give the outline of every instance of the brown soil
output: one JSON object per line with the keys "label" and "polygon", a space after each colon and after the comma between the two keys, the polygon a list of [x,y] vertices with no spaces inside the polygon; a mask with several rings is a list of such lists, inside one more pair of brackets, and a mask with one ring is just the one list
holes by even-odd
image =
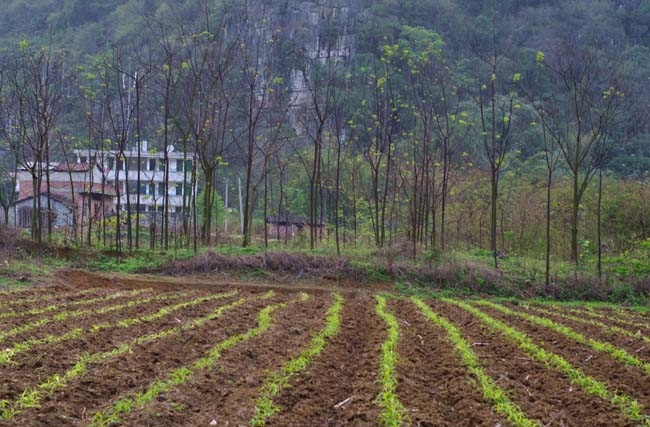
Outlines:
{"label": "brown soil", "polygon": [[[646,343],[641,339],[637,337],[630,337],[616,333],[605,332],[602,328],[584,323],[566,319],[562,317],[539,312],[533,310],[529,313],[531,314],[553,320],[557,323],[571,328],[580,333],[586,337],[610,343],[625,350],[644,361],[650,361],[650,344]],[[621,325],[615,325],[623,328],[633,333],[637,332],[629,326]],[[519,311],[523,310],[522,308],[509,304],[509,308]],[[604,319],[593,319],[612,326],[613,324]]]}
{"label": "brown soil", "polygon": [[[41,306],[48,306],[54,304],[59,304],[68,302],[82,298],[93,298],[108,294],[109,290],[98,288],[79,289],[73,290],[52,292],[52,290],[47,290],[36,288],[31,288],[24,291],[5,295],[0,294],[0,312],[16,311],[35,308]],[[31,300],[36,299],[36,301]]]}
{"label": "brown soil", "polygon": [[[24,324],[55,316],[60,313],[64,312],[84,310],[90,310],[124,304],[134,300],[148,298],[154,296],[154,292],[145,292],[134,296],[128,295],[121,295],[117,297],[89,304],[75,305],[69,305],[68,303],[82,299],[86,299],[95,298],[95,296],[89,298],[79,297],[69,297],[66,302],[61,302],[60,307],[54,310],[45,312],[38,314],[24,314],[24,310],[15,317],[0,319],[0,330],[5,330],[24,325]],[[96,297],[101,298],[111,295],[111,291],[105,291]],[[34,308],[49,306],[49,302],[45,304],[35,304]],[[68,320],[73,322],[80,318],[74,317]]]}
{"label": "brown soil", "polygon": [[253,277],[248,277],[244,280],[241,276],[228,273],[218,272],[179,277],[145,274],[93,273],[80,270],[62,270],[57,276],[58,286],[78,286],[83,287],[91,283],[95,286],[108,287],[115,289],[153,288],[160,290],[171,290],[198,289],[212,291],[219,291],[223,289],[232,289],[232,287],[256,289],[264,288],[281,292],[292,291],[304,291],[318,293],[328,293],[333,291],[348,292],[364,292],[370,294],[379,291],[392,291],[394,286],[390,283],[359,283],[345,277],[337,280],[318,279],[290,280],[286,281],[278,279],[260,279]]}
{"label": "brown soil", "polygon": [[[184,309],[157,321],[136,325],[130,328],[107,329],[94,334],[87,334],[72,342],[64,342],[39,348],[38,351],[32,351],[17,355],[12,363],[0,366],[0,375],[4,380],[0,385],[0,399],[14,399],[24,391],[39,384],[48,377],[56,373],[61,374],[74,365],[82,354],[93,354],[99,352],[108,351],[122,344],[130,341],[135,337],[174,327],[205,315],[214,310],[216,306],[227,303],[227,300],[219,300]],[[48,331],[59,336],[77,325],[73,323],[64,325],[58,325]],[[105,316],[101,317],[101,321],[113,322],[127,318],[121,312],[113,312]],[[90,321],[86,320],[88,327],[96,322],[96,317]],[[132,310],[130,315],[137,315],[136,311]],[[142,312],[143,308],[139,307],[143,315],[151,311]],[[163,305],[151,305],[158,308]]]}
{"label": "brown soil", "polygon": [[453,346],[446,338],[446,332],[436,326],[422,315],[414,304],[407,301],[391,303],[391,309],[400,321],[400,335],[398,350],[400,357],[397,367],[398,394],[402,403],[407,410],[412,425],[427,427],[438,426],[442,427],[463,426],[471,427],[505,425],[503,419],[494,413],[490,404],[484,402],[480,390],[470,385],[470,378],[467,370],[460,362],[460,358],[454,353]]}
{"label": "brown soil", "polygon": [[[271,300],[255,300],[227,312],[224,316],[200,328],[186,331],[182,334],[166,338],[137,348],[133,353],[120,356],[89,367],[89,372],[82,377],[69,383],[68,386],[45,398],[40,409],[36,414],[26,411],[13,418],[8,425],[22,426],[27,425],[41,426],[64,425],[78,425],[86,423],[95,411],[118,396],[143,389],[155,379],[163,376],[174,369],[188,364],[202,356],[212,346],[226,337],[243,331],[255,325],[257,312]],[[192,318],[198,317],[225,303],[211,303],[210,309],[188,313],[188,317],[179,318],[181,324]],[[173,316],[164,327],[159,324],[159,331],[180,323]],[[115,339],[111,348],[126,340]],[[139,331],[130,336],[141,335]],[[287,297],[274,297],[283,299]]]}
{"label": "brown soil", "polygon": [[[642,326],[642,331],[647,334],[650,330],[650,318],[645,317],[640,313],[629,310],[624,313],[622,313],[609,309],[593,309],[594,312],[607,317],[597,317],[573,311],[569,308],[561,307],[550,307],[543,305],[534,305],[534,307],[539,307],[547,310],[569,315],[580,317],[591,320],[599,321],[607,324],[611,324],[628,329],[632,327],[628,324],[621,322],[622,319],[625,322],[633,322]],[[518,307],[517,303],[511,306]]]}
{"label": "brown soil", "polygon": [[436,303],[433,308],[459,326],[466,340],[471,343],[487,374],[502,388],[507,391],[512,400],[531,418],[541,421],[544,426],[600,426],[604,427],[623,426],[634,426],[635,424],[625,419],[618,409],[606,401],[586,394],[579,387],[571,385],[568,379],[561,374],[530,358],[498,332],[493,331],[478,319],[461,309],[447,304]]}
{"label": "brown soil", "polygon": [[291,387],[274,400],[283,410],[268,421],[267,426],[376,426],[380,409],[375,401],[381,390],[377,379],[379,364],[379,349],[386,335],[383,323],[374,313],[375,300],[367,296],[350,294],[346,298],[343,312],[341,328],[336,337],[306,371],[292,382]]}
{"label": "brown soil", "polygon": [[[551,330],[519,318],[504,315],[497,311],[481,306],[481,310],[496,318],[501,320],[526,333],[538,344],[542,343],[545,349],[560,355],[566,359],[575,366],[580,368],[587,374],[609,385],[611,389],[623,392],[637,400],[646,408],[650,407],[650,381],[647,375],[639,368],[626,365],[612,358],[609,354],[598,352],[587,346],[579,343]],[[597,337],[599,333],[597,328],[586,325],[580,331],[587,337],[593,336]]]}
{"label": "brown soil", "polygon": [[280,368],[285,361],[297,354],[324,325],[328,305],[334,301],[330,298],[311,298],[305,303],[299,303],[277,312],[274,326],[262,335],[240,344],[224,353],[217,367],[212,372],[202,372],[189,383],[160,398],[152,405],[141,411],[135,411],[124,419],[126,425],[151,426],[206,426],[215,421],[217,426],[247,426],[255,413],[255,400],[259,395],[259,390],[268,374]]}
{"label": "brown soil", "polygon": [[[20,305],[29,308],[79,299],[68,294],[97,286],[97,296],[123,290],[152,288],[151,296],[163,292],[194,291],[184,298],[159,301],[102,315],[85,316],[44,326],[1,343],[2,347],[32,337],[63,334],[75,327],[87,327],[99,322],[113,322],[157,311],[161,307],[213,293],[241,289],[239,296],[189,307],[157,321],[126,328],[113,328],[55,345],[46,345],[16,356],[14,365],[0,366],[0,398],[11,401],[55,373],[62,374],[84,354],[106,351],[135,338],[184,324],[238,298],[275,290],[277,295],[270,300],[252,300],[207,325],[135,349],[130,353],[89,366],[89,371],[42,401],[41,407],[24,411],[10,420],[0,420],[2,426],[55,426],[86,425],[92,415],[122,396],[142,390],[177,367],[189,365],[224,338],[255,327],[259,310],[270,303],[295,299],[300,289],[311,294],[310,300],[276,312],[276,325],[270,330],[225,352],[214,371],[197,374],[192,381],[125,416],[127,426],[247,426],[261,385],[266,376],[306,346],[313,334],[323,327],[327,308],[333,301],[331,290],[339,290],[345,298],[340,332],[304,372],[291,379],[289,386],[274,401],[282,409],[270,419],[268,426],[378,426],[379,405],[377,400],[380,390],[378,378],[380,347],[386,336],[385,324],[374,312],[376,287],[340,282],[242,283],[224,276],[175,278],[92,274],[73,270],[60,273],[51,287],[0,296],[0,302],[7,298],[57,295],[54,299]],[[391,300],[389,307],[399,319],[401,327],[397,364],[398,393],[414,426],[495,426],[508,424],[485,403],[446,337],[446,333],[424,318],[411,303]],[[560,373],[530,359],[519,349],[471,315],[454,306],[435,302],[433,308],[459,326],[489,374],[528,415],[547,426],[634,426],[624,418],[618,408],[598,398],[588,396]],[[586,372],[637,399],[650,408],[650,382],[640,369],[623,366],[606,355],[597,354],[547,330],[485,310],[529,333],[549,350],[561,354]],[[637,344],[576,324],[575,328],[588,335],[631,349]],[[103,307],[125,301],[120,298],[85,307]],[[642,350],[638,354],[645,359],[649,353]],[[12,320],[17,325],[27,317]]]}
{"label": "brown soil", "polygon": [[[121,320],[134,318],[155,313],[161,308],[198,298],[200,294],[187,295],[183,298],[174,298],[163,301],[156,301],[126,309],[99,315],[92,315],[79,317],[60,322],[55,322],[12,337],[3,342],[3,346],[8,347],[26,340],[31,337],[38,339],[43,338],[49,335],[60,336],[76,328],[87,329],[99,323],[107,323],[114,324]],[[19,353],[12,359],[14,363],[9,366],[0,364],[0,378],[5,370],[13,371],[17,367],[34,369],[38,372],[43,372],[45,362],[54,355],[61,353],[73,355],[73,348],[83,347],[84,351],[89,351],[90,341],[111,345],[114,338],[119,333],[118,329],[123,329],[125,333],[132,334],[138,325],[127,328],[112,328],[104,329],[94,334],[88,333],[76,340],[70,340],[55,344],[36,346],[31,350]],[[195,310],[201,310],[201,305],[175,312],[172,317],[180,318],[186,316],[185,312]],[[173,293],[169,295],[179,296],[179,293]],[[153,328],[159,327],[156,323]]]}
{"label": "brown soil", "polygon": [[650,312],[644,312],[628,309],[623,308],[623,311],[611,309],[612,308],[599,308],[592,310],[601,314],[620,318],[633,321],[646,322],[650,322]]}

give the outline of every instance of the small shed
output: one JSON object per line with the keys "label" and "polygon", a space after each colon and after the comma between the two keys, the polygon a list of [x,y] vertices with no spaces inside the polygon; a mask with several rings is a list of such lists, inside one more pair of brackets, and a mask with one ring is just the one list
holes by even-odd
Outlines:
{"label": "small shed", "polygon": [[325,223],[321,218],[317,219],[315,224],[311,224],[308,218],[289,214],[284,215],[274,216],[268,216],[266,219],[266,225],[268,234],[271,238],[284,239],[292,239],[302,233],[308,234],[310,228],[315,227],[318,236],[322,237],[325,227]]}
{"label": "small shed", "polygon": [[[75,223],[75,207],[71,200],[64,197],[58,194],[51,194],[49,198],[51,210],[48,213],[48,194],[40,194],[40,207],[41,223],[45,227],[48,223],[48,217],[54,228],[67,228],[72,227]],[[32,225],[32,218],[34,206],[34,196],[29,196],[23,197],[16,201],[10,210],[9,215],[9,223],[19,228],[31,229]]]}

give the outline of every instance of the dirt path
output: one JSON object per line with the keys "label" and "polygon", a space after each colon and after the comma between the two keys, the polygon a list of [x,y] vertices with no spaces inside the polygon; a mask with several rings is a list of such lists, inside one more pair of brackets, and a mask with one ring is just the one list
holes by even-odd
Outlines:
{"label": "dirt path", "polygon": [[379,364],[379,348],[386,337],[382,322],[374,313],[375,300],[364,294],[347,295],[343,312],[341,328],[337,336],[304,373],[294,380],[289,388],[274,401],[283,409],[268,421],[267,426],[377,426],[379,408],[375,400],[381,391],[377,379]]}
{"label": "dirt path", "polygon": [[459,358],[454,352],[452,343],[446,339],[446,332],[427,320],[410,301],[398,301],[391,303],[390,307],[400,322],[400,339],[398,343],[399,358],[397,368],[398,394],[402,403],[407,409],[412,425],[419,426],[461,427],[508,425],[494,413],[490,404],[484,402],[480,391],[470,385],[470,378],[468,372],[461,363]]}
{"label": "dirt path", "polygon": [[283,281],[257,280],[253,278],[244,280],[237,276],[216,272],[207,274],[177,277],[171,276],[140,274],[100,273],[93,273],[80,270],[63,270],[57,274],[57,280],[68,286],[83,288],[92,282],[94,286],[105,286],[117,289],[133,289],[147,287],[163,290],[175,290],[192,289],[214,291],[236,287],[244,289],[259,289],[274,290],[279,292],[296,291],[303,291],[311,293],[327,293],[335,291],[343,293],[363,293],[371,295],[379,291],[393,291],[395,286],[391,283],[355,283],[344,278],[340,280],[317,280]]}
{"label": "dirt path", "polygon": [[602,399],[588,395],[576,386],[572,386],[564,375],[531,359],[514,345],[510,344],[502,334],[489,328],[479,319],[457,307],[442,303],[433,303],[433,307],[436,312],[443,315],[460,327],[463,335],[472,345],[487,373],[499,386],[508,392],[511,398],[529,417],[541,421],[544,426],[568,427],[599,426],[605,427],[624,426],[635,426],[633,422],[626,420],[617,408]]}

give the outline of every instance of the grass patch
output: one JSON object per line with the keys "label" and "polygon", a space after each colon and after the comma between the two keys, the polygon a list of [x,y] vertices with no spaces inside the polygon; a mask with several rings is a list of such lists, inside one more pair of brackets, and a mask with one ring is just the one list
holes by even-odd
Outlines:
{"label": "grass patch", "polygon": [[536,421],[529,419],[519,406],[512,402],[507,395],[484,371],[475,352],[473,351],[471,346],[463,337],[459,328],[444,317],[438,315],[426,304],[420,299],[412,296],[411,300],[420,310],[424,316],[446,331],[448,339],[453,345],[462,362],[477,381],[481,389],[484,399],[492,404],[496,412],[507,418],[516,427],[538,427],[540,424]]}
{"label": "grass patch", "polygon": [[341,312],[343,308],[344,298],[336,292],[335,297],[335,301],[328,310],[325,327],[315,336],[312,339],[308,347],[302,351],[299,355],[291,359],[287,362],[276,372],[270,375],[265,381],[261,388],[261,396],[257,399],[255,408],[256,414],[250,422],[251,426],[263,426],[270,417],[280,409],[273,402],[273,398],[281,393],[282,390],[287,387],[292,378],[307,367],[317,355],[321,353],[331,339],[336,336],[340,328],[341,320]]}
{"label": "grass patch", "polygon": [[377,295],[376,313],[383,319],[387,326],[388,335],[381,348],[379,379],[382,387],[382,391],[379,397],[380,404],[382,408],[380,415],[380,421],[383,426],[388,427],[397,427],[406,422],[405,409],[400,401],[396,392],[397,382],[395,375],[395,368],[397,361],[397,345],[399,338],[399,324],[397,319],[393,314],[386,310],[387,301],[384,296]]}
{"label": "grass patch", "polygon": [[643,409],[642,405],[629,396],[621,392],[612,391],[607,384],[587,375],[580,369],[570,364],[566,359],[535,344],[528,335],[490,316],[479,309],[465,302],[444,298],[444,302],[455,305],[477,317],[492,329],[503,334],[506,338],[535,360],[544,363],[547,367],[555,369],[568,377],[571,383],[580,386],[587,394],[599,397],[619,408],[625,417],[644,426],[650,426],[650,417],[642,413]]}
{"label": "grass patch", "polygon": [[144,391],[129,395],[119,399],[104,410],[94,414],[91,427],[102,427],[121,422],[120,416],[130,412],[133,408],[142,407],[160,395],[169,391],[189,381],[196,372],[214,367],[218,362],[223,351],[229,349],[242,342],[262,334],[273,326],[272,312],[299,301],[305,301],[309,296],[303,293],[300,298],[288,302],[267,306],[260,311],[257,318],[258,324],[244,333],[231,336],[211,348],[205,356],[199,359],[189,366],[179,368],[171,372],[163,379],[157,379]]}

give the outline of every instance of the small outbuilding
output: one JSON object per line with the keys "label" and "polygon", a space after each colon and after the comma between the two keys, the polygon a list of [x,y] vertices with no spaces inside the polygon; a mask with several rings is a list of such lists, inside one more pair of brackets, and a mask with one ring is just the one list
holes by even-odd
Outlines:
{"label": "small outbuilding", "polygon": [[266,226],[269,237],[278,239],[278,240],[294,238],[302,233],[309,234],[310,228],[316,228],[316,232],[319,237],[322,237],[325,227],[325,223],[321,218],[317,219],[315,224],[311,224],[309,219],[299,216],[288,214],[287,215],[269,216],[266,219]]}
{"label": "small outbuilding", "polygon": [[[50,200],[50,209],[48,212],[48,196],[45,192],[40,195],[40,223],[45,227],[48,222],[48,216],[54,228],[70,228],[74,226],[75,222],[75,206],[70,199],[58,194],[51,194],[49,198]],[[9,223],[19,228],[31,229],[34,209],[34,196],[30,195],[18,199],[9,211]],[[36,217],[37,222],[39,217]]]}

